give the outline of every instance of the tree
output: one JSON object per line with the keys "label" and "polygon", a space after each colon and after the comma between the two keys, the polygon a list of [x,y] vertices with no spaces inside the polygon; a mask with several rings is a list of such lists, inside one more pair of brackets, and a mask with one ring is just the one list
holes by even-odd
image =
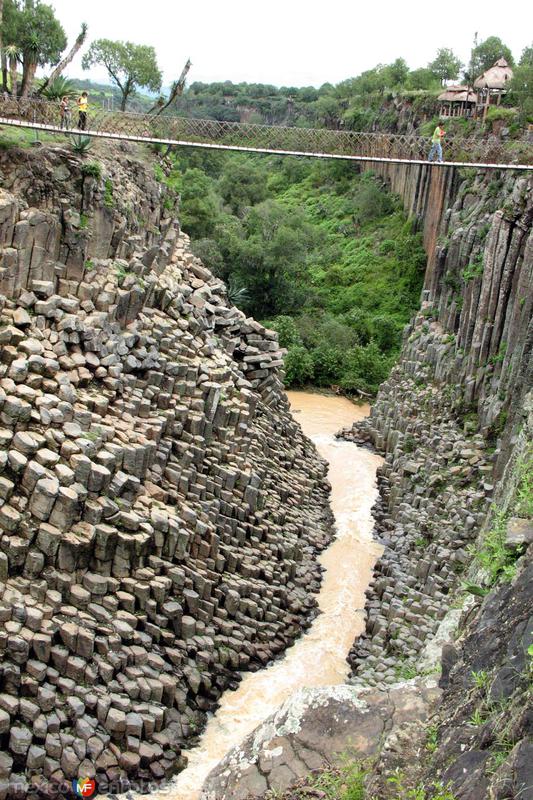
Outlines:
{"label": "tree", "polygon": [[533,67],[533,44],[523,49],[519,64],[520,67],[528,66]]}
{"label": "tree", "polygon": [[514,66],[514,60],[511,50],[502,41],[499,37],[491,36],[473,48],[472,55],[471,69],[472,75],[467,76],[472,81],[479,77],[488,69],[493,66],[495,62],[501,58],[504,58],[510,66]]}
{"label": "tree", "polygon": [[67,42],[64,30],[55,16],[53,8],[37,0],[24,0],[24,4],[19,0],[4,0],[4,18],[2,28],[2,36],[6,47],[10,48],[10,60],[15,58],[22,63],[21,97],[27,97],[32,90],[37,67],[49,64],[54,65],[59,61]]}
{"label": "tree", "polygon": [[435,58],[428,66],[429,70],[440,80],[443,86],[449,80],[455,80],[457,79],[462,66],[460,59],[455,55],[451,49],[447,48],[439,48]]}
{"label": "tree", "polygon": [[406,80],[406,84],[409,89],[418,90],[426,90],[432,88],[436,83],[438,84],[439,80],[431,69],[427,68],[420,68],[409,72]]}
{"label": "tree", "polygon": [[9,64],[10,85],[11,93],[15,98],[18,94],[18,63],[21,56],[21,52],[16,45],[9,45],[4,48],[5,55]]}
{"label": "tree", "polygon": [[49,77],[44,81],[37,94],[41,94],[53,86],[56,81],[72,61],[85,42],[88,28],[86,23],[82,23],[80,32],[71,49],[66,56],[64,56],[60,62],[55,68]]}
{"label": "tree", "polygon": [[122,97],[120,110],[125,111],[128,97],[136,91],[139,86],[155,92],[160,90],[162,82],[162,75],[157,63],[155,50],[152,46],[139,45],[129,42],[113,41],[106,39],[99,39],[92,43],[91,47],[82,59],[82,66],[85,71],[94,65],[101,65],[106,68],[112,80],[119,87]]}
{"label": "tree", "polygon": [[2,83],[2,91],[6,92],[8,88],[7,85],[7,60],[6,56],[4,52],[2,31],[3,25],[3,20],[4,0],[0,0],[0,57],[1,61]]}
{"label": "tree", "polygon": [[233,159],[228,161],[218,183],[218,190],[224,201],[235,215],[242,216],[245,209],[265,200],[267,196],[267,173],[260,163]]}
{"label": "tree", "polygon": [[515,68],[512,80],[510,81],[508,94],[506,100],[519,108],[523,123],[533,120],[533,46],[525,48],[520,59],[519,66]]}
{"label": "tree", "polygon": [[407,64],[403,58],[398,58],[392,64],[387,65],[386,70],[389,87],[393,88],[404,84],[409,73],[409,69]]}

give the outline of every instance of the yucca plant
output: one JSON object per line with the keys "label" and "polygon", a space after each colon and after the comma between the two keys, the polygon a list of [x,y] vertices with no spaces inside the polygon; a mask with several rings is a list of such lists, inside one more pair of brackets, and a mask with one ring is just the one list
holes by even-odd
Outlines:
{"label": "yucca plant", "polygon": [[19,61],[22,54],[19,47],[13,44],[3,47],[3,53],[9,64],[10,88],[12,97],[17,97],[18,91],[18,74],[17,70]]}

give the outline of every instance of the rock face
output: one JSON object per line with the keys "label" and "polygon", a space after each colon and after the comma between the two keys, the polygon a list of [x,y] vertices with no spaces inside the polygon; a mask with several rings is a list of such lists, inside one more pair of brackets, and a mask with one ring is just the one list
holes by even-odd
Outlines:
{"label": "rock face", "polygon": [[392,745],[399,735],[420,727],[420,722],[425,721],[428,706],[441,695],[434,681],[427,679],[418,683],[411,681],[382,692],[374,690],[342,686],[302,690],[289,699],[275,714],[259,727],[240,745],[232,750],[209,776],[203,788],[203,796],[220,800],[243,800],[263,796],[266,791],[282,792],[312,770],[341,763],[347,758],[364,761],[373,757],[382,749]]}
{"label": "rock face", "polygon": [[321,576],[314,557],[331,536],[324,463],[291,417],[278,372],[283,360],[274,334],[229,305],[224,286],[192,256],[157,182],[133,155],[116,150],[99,156],[102,178],[94,177],[75,156],[57,151],[2,153],[3,188],[0,192],[0,663],[0,796],[21,796],[29,789],[89,775],[123,789],[130,777],[162,780],[182,765],[181,749],[240,670],[264,664],[287,646],[308,622]]}
{"label": "rock face", "polygon": [[487,186],[480,177],[459,186],[456,202],[443,221],[440,235],[442,243],[435,259],[430,258],[421,310],[407,330],[400,360],[381,389],[369,419],[344,435],[359,441],[370,441],[386,458],[380,477],[381,502],[376,510],[379,533],[385,545],[368,598],[367,632],[355,645],[350,655],[355,681],[383,685],[408,674],[427,640],[435,633],[469,561],[468,547],[476,540],[494,496],[494,489],[510,456],[517,430],[523,425],[525,396],[532,383],[533,360],[531,356],[533,253],[533,200],[528,182],[521,179],[501,188],[504,196],[485,198]]}
{"label": "rock face", "polygon": [[[350,651],[351,683],[384,689],[398,679],[441,668],[444,695],[436,721],[431,758],[423,747],[413,757],[419,766],[414,771],[404,753],[395,764],[429,785],[436,775],[451,786],[458,800],[524,798],[531,793],[531,713],[528,709],[527,686],[530,679],[531,599],[531,505],[517,514],[517,475],[531,473],[533,418],[532,374],[533,310],[533,201],[531,181],[491,179],[477,175],[449,185],[453,204],[432,230],[438,246],[430,252],[421,310],[406,331],[401,357],[379,394],[370,417],[342,435],[373,447],[386,457],[379,477],[380,499],[375,510],[378,533],[385,546],[372,586],[367,590],[367,630]],[[472,552],[494,528],[493,502],[507,524],[494,540],[493,561],[507,553],[512,583],[496,583],[472,564]],[[403,188],[405,203],[414,202],[413,186],[407,180]],[[388,798],[387,781],[372,786],[379,797]],[[382,758],[376,774],[385,771],[386,759]],[[465,596],[465,586],[475,594]]]}

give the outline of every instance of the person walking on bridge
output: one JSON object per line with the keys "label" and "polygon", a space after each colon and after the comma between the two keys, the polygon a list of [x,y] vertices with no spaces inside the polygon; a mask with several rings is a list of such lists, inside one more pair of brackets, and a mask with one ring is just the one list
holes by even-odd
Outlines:
{"label": "person walking on bridge", "polygon": [[78,125],[78,130],[85,131],[87,127],[88,96],[87,92],[83,92],[81,96],[78,100],[78,110],[79,114]]}
{"label": "person walking on bridge", "polygon": [[61,129],[69,130],[71,127],[71,117],[70,102],[68,96],[63,96],[60,105],[60,125]]}
{"label": "person walking on bridge", "polygon": [[428,157],[428,161],[433,161],[435,156],[438,163],[443,163],[442,140],[445,134],[445,129],[441,126],[440,122],[435,129],[432,138],[432,145]]}

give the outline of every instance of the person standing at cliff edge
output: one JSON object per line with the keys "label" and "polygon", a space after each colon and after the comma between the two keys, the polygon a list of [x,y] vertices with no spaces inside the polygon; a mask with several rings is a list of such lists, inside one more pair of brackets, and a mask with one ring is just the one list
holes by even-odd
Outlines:
{"label": "person standing at cliff edge", "polygon": [[78,110],[79,114],[78,125],[78,129],[85,132],[87,125],[88,97],[87,92],[83,92],[81,96],[78,100]]}
{"label": "person standing at cliff edge", "polygon": [[443,128],[439,123],[435,129],[432,138],[432,145],[428,157],[428,161],[433,161],[436,154],[436,160],[439,164],[443,162],[442,140],[445,134],[445,130]]}

